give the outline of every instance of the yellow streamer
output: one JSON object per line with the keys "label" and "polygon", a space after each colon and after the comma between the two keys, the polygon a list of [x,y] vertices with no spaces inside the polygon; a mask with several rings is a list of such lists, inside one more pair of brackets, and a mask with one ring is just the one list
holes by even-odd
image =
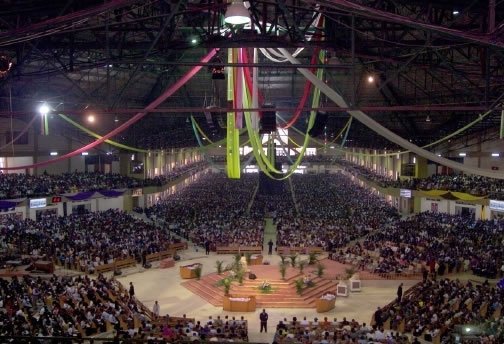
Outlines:
{"label": "yellow streamer", "polygon": [[[83,131],[89,135],[98,139],[100,139],[103,137],[98,134],[88,129],[74,121],[68,117],[62,114],[58,114],[61,118]],[[143,153],[147,153],[149,151],[147,150],[146,150],[129,146],[110,140],[105,140],[105,142],[113,146],[127,150],[132,151]]]}

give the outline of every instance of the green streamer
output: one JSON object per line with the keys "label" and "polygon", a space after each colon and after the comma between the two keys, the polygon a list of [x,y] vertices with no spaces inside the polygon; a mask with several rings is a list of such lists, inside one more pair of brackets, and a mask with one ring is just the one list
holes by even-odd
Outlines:
{"label": "green streamer", "polygon": [[[99,139],[103,138],[100,135],[88,129],[66,116],[62,114],[58,114],[60,117],[69,123],[88,134],[93,137]],[[137,152],[143,153],[147,153],[149,151],[147,150],[141,149],[129,146],[110,140],[105,140],[105,142],[113,146],[127,150]]]}

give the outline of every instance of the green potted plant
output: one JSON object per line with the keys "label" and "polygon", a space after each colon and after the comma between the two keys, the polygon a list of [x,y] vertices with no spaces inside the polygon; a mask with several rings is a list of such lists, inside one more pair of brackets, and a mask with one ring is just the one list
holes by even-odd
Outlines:
{"label": "green potted plant", "polygon": [[197,280],[200,280],[202,273],[202,264],[198,264],[194,269],[195,275]]}
{"label": "green potted plant", "polygon": [[352,267],[348,268],[346,268],[345,271],[345,279],[348,280],[355,274],[355,269]]}
{"label": "green potted plant", "polygon": [[298,295],[302,295],[303,290],[304,286],[304,282],[302,278],[298,278],[300,279],[295,280],[295,286],[296,292]]}
{"label": "green potted plant", "polygon": [[235,277],[237,281],[238,281],[240,285],[243,285],[243,281],[245,273],[246,272],[242,269],[238,269],[235,273]]}
{"label": "green potted plant", "polygon": [[231,280],[228,278],[226,278],[222,280],[222,284],[224,288],[224,292],[227,297],[228,297],[231,286]]}
{"label": "green potted plant", "polygon": [[325,268],[325,266],[321,263],[319,262],[317,265],[317,269],[316,273],[319,278],[323,276]]}
{"label": "green potted plant", "polygon": [[294,254],[290,255],[291,266],[294,268],[296,265],[297,254]]}
{"label": "green potted plant", "polygon": [[304,269],[304,268],[307,264],[307,261],[305,260],[301,260],[303,261],[299,261],[298,264],[298,268],[301,274],[303,273]]}
{"label": "green potted plant", "polygon": [[219,260],[217,260],[215,266],[216,266],[217,274],[220,275],[222,274],[223,270],[223,261]]}
{"label": "green potted plant", "polygon": [[312,251],[312,252],[309,253],[308,262],[309,265],[315,265],[317,261],[317,253]]}
{"label": "green potted plant", "polygon": [[279,264],[279,269],[282,279],[285,280],[286,273],[287,269],[287,265],[288,264],[280,262],[282,263]]}
{"label": "green potted plant", "polygon": [[280,255],[281,263],[281,264],[285,264],[286,262],[287,257],[283,255]]}

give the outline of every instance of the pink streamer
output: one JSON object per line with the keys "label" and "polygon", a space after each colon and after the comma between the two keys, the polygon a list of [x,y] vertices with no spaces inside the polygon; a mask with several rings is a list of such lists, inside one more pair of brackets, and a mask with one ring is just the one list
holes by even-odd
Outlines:
{"label": "pink streamer", "polygon": [[[142,112],[138,113],[127,121],[101,138],[81,148],[54,159],[34,164],[28,165],[4,168],[0,168],[0,170],[12,170],[34,168],[52,164],[72,157],[78,155],[95,147],[114,136],[120,133],[138,121],[151,111],[157,107],[172,95],[193,77],[203,66],[195,66],[179,80],[145,108],[146,112]],[[207,55],[202,58],[201,63],[208,63],[216,53],[218,49],[212,49]]]}

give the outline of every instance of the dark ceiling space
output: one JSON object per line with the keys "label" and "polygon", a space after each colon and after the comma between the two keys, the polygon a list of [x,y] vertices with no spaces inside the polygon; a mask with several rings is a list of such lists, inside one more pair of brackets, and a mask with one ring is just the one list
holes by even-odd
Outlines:
{"label": "dark ceiling space", "polygon": [[[12,61],[12,68],[0,81],[0,116],[16,116],[28,122],[42,101],[47,101],[56,111],[79,117],[91,110],[100,115],[99,133],[106,133],[144,107],[175,82],[212,47],[222,48],[219,54],[211,63],[220,64],[226,61],[226,47],[265,48],[285,47],[292,51],[299,47],[305,48],[297,57],[307,65],[314,51],[319,47],[327,50],[326,83],[342,93],[352,108],[359,108],[396,133],[421,145],[451,133],[492,108],[493,114],[462,135],[478,135],[484,140],[494,138],[500,119],[501,98],[504,93],[504,0],[422,1],[402,0],[250,1],[250,12],[255,30],[229,27],[222,20],[228,3],[221,1],[118,0],[114,1],[4,0],[0,2],[0,54]],[[202,111],[153,112],[115,139],[148,148],[192,146],[196,143],[188,117],[193,114],[205,130],[209,130]],[[306,80],[289,63],[275,63],[260,55],[259,84],[266,102],[293,109],[297,106]],[[212,80],[209,66],[205,66],[191,81],[161,105],[161,109],[202,108],[211,105],[226,107],[226,81]],[[354,120],[348,136],[347,146],[395,149],[393,145]],[[330,138],[345,125],[349,115],[336,109],[333,103],[322,97],[322,107],[330,107],[326,135]],[[313,26],[317,12],[325,17],[325,27],[320,29]],[[296,126],[306,131],[306,111]],[[53,123],[56,129],[65,130],[65,124]],[[215,137],[222,138],[223,130],[216,130]],[[289,111],[282,111],[282,117],[289,118]],[[373,83],[367,82],[370,75],[374,77]]]}

